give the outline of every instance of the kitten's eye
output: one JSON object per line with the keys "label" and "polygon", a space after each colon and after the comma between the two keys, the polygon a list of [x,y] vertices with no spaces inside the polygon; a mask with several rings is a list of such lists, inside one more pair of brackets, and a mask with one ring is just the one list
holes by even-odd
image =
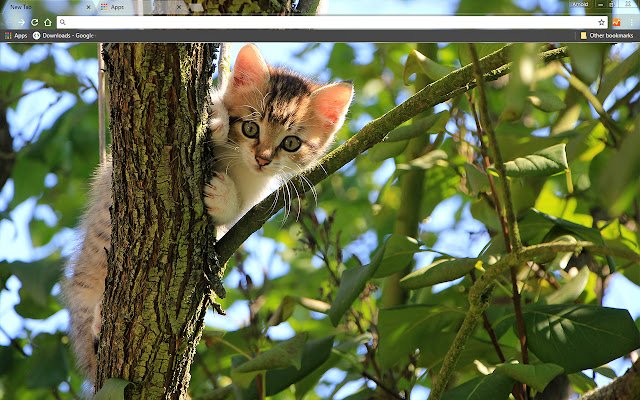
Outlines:
{"label": "kitten's eye", "polygon": [[252,121],[244,121],[242,125],[242,131],[245,136],[249,138],[257,138],[259,134],[259,129],[260,131],[258,124]]}
{"label": "kitten's eye", "polygon": [[298,137],[294,136],[288,136],[283,139],[283,140],[281,144],[281,147],[285,150],[289,152],[294,152],[298,150],[301,146],[302,142]]}

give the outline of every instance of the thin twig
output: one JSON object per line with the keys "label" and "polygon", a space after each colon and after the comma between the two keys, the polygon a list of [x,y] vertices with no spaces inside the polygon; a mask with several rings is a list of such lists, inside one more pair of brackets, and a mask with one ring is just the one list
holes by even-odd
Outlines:
{"label": "thin twig", "polygon": [[12,346],[25,357],[29,357],[28,356],[21,345],[13,338],[0,326],[0,332],[6,336],[9,340]]}
{"label": "thin twig", "polygon": [[616,110],[621,106],[624,105],[628,105],[631,101],[632,98],[639,92],[640,92],[640,81],[635,84],[636,85],[623,96],[618,99],[607,111],[608,115],[609,114]]}
{"label": "thin twig", "polygon": [[362,371],[361,374],[366,378],[372,381],[379,387],[396,399],[403,400],[405,399],[402,397],[397,393],[389,388],[383,383],[382,382],[371,375],[366,371]]}

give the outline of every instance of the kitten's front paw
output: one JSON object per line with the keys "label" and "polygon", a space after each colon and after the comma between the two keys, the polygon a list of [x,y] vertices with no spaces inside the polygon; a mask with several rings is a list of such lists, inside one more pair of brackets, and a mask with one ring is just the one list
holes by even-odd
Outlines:
{"label": "kitten's front paw", "polygon": [[214,92],[211,95],[212,104],[210,104],[208,125],[211,133],[214,144],[222,144],[227,142],[229,127],[229,117],[228,112],[222,101],[222,95]]}
{"label": "kitten's front paw", "polygon": [[238,195],[235,184],[231,178],[225,173],[220,173],[216,172],[214,176],[209,183],[205,184],[204,191],[204,202],[208,213],[213,219],[216,225],[223,225],[232,222],[237,216],[239,212],[239,206]]}

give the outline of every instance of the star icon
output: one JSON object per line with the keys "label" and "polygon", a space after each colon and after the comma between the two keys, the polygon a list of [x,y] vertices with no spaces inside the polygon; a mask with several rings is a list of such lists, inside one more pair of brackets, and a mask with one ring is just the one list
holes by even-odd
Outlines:
{"label": "star icon", "polygon": [[603,19],[601,19],[598,21],[600,26],[604,26],[605,22]]}

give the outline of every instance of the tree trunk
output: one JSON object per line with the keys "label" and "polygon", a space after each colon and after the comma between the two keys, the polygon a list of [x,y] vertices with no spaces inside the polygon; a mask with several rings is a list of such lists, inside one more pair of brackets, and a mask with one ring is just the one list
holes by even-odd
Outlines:
{"label": "tree trunk", "polygon": [[[186,399],[190,378],[189,370],[204,326],[204,316],[213,292],[221,297],[225,295],[221,280],[223,270],[214,251],[215,231],[202,202],[202,186],[210,175],[210,150],[206,145],[207,95],[212,76],[215,46],[211,44],[121,44],[108,46],[104,53],[111,98],[110,108],[113,164],[113,195],[111,247],[103,308],[103,324],[98,355],[97,390],[110,378],[120,378],[133,382],[126,389],[126,399]],[[292,0],[207,1],[202,3],[207,14],[256,14],[291,15]]]}
{"label": "tree trunk", "polygon": [[108,378],[117,377],[135,383],[128,386],[126,398],[163,399],[186,398],[190,377],[189,370],[201,332],[211,290],[202,271],[212,268],[218,285],[221,271],[215,267],[214,230],[202,203],[202,188],[206,178],[207,94],[212,76],[215,44],[113,44],[107,46],[104,54],[111,97],[110,105],[113,165],[112,247],[109,253],[109,268],[103,305],[103,325],[98,355],[98,374],[96,387],[100,388]]}

